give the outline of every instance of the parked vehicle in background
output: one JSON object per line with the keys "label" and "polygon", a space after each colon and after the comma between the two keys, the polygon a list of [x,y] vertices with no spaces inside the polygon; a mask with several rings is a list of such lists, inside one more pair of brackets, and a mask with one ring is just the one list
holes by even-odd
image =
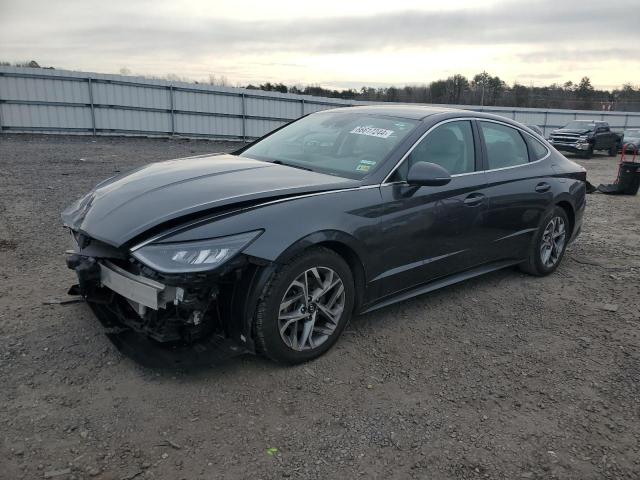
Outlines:
{"label": "parked vehicle in background", "polygon": [[542,136],[544,136],[543,130],[537,125],[527,124],[526,126],[533,131],[538,134]]}
{"label": "parked vehicle in background", "polygon": [[308,115],[231,154],[159,162],[104,181],[62,213],[74,244],[66,262],[79,276],[77,288],[104,324],[137,332],[161,344],[195,345],[214,334],[236,342],[244,351],[259,352],[272,359],[288,363],[300,363],[321,355],[334,344],[352,315],[372,310],[501,268],[516,265],[531,275],[549,275],[559,266],[567,245],[580,233],[585,206],[586,170],[558,153],[516,121],[484,113],[413,106],[368,106],[329,110]]}
{"label": "parked vehicle in background", "polygon": [[625,146],[627,147],[626,150],[629,154],[640,149],[640,129],[635,128],[633,129],[628,129],[624,130],[620,147],[621,150]]}
{"label": "parked vehicle in background", "polygon": [[621,136],[611,131],[609,124],[603,121],[587,120],[576,120],[570,122],[562,128],[553,131],[550,136],[549,141],[557,150],[570,152],[579,154],[585,158],[589,158],[593,155],[594,151],[606,151],[610,156],[615,156],[621,143]]}

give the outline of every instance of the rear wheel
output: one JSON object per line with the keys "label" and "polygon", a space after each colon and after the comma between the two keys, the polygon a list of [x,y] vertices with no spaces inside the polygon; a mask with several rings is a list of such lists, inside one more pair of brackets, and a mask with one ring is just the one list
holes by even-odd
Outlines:
{"label": "rear wheel", "polygon": [[538,276],[543,276],[552,273],[559,265],[563,257],[569,237],[569,222],[566,212],[560,207],[556,206],[553,211],[546,215],[534,237],[533,241],[530,248],[527,260],[520,265],[520,268],[527,273]]}
{"label": "rear wheel", "polygon": [[302,253],[280,268],[274,275],[270,283],[266,286],[258,306],[255,323],[255,336],[259,351],[270,359],[291,364],[301,363],[318,357],[331,348],[335,343],[351,317],[354,304],[354,294],[353,277],[348,265],[337,253],[325,248],[315,248]]}

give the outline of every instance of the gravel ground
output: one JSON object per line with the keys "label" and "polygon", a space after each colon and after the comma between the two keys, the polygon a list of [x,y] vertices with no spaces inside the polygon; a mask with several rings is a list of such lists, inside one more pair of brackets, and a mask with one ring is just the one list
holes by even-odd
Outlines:
{"label": "gravel ground", "polygon": [[[257,357],[240,357],[228,365],[195,372],[162,372],[142,368],[116,351],[84,304],[42,305],[48,299],[62,298],[75,276],[63,265],[67,239],[58,212],[101,179],[151,161],[235,148],[235,144],[198,141],[1,135],[0,146],[0,477],[4,479],[38,478],[159,479],[329,479],[362,478],[478,479],[559,478],[563,479],[640,478],[640,197],[590,196],[584,231],[553,276],[535,279],[510,268],[356,318],[335,348],[321,359],[300,367],[282,367]],[[582,161],[593,183],[610,182],[616,174],[615,159],[601,156]]]}

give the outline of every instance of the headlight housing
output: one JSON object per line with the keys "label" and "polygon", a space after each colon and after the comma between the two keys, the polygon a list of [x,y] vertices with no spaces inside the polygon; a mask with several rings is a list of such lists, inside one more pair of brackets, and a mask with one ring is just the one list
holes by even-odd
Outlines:
{"label": "headlight housing", "polygon": [[229,260],[239,253],[257,238],[263,231],[259,230],[240,234],[210,239],[186,242],[148,244],[132,252],[133,257],[154,270],[164,273],[178,273],[199,272],[213,270]]}
{"label": "headlight housing", "polygon": [[581,136],[577,139],[579,140],[577,141],[584,142],[588,141],[588,136]]}

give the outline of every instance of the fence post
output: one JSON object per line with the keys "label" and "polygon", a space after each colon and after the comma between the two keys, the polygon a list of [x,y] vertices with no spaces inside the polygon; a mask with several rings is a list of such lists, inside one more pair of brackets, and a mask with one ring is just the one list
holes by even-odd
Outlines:
{"label": "fence post", "polygon": [[242,125],[242,137],[243,143],[246,143],[246,98],[245,93],[241,93],[241,103]]}
{"label": "fence post", "polygon": [[543,132],[543,137],[547,138],[546,137],[546,133],[548,128],[548,111],[545,111],[544,119]]}
{"label": "fence post", "polygon": [[175,112],[174,107],[175,109],[174,98],[174,89],[173,85],[170,85],[169,88],[170,106],[171,128],[171,136],[175,136]]}
{"label": "fence post", "polygon": [[91,77],[87,77],[88,85],[88,89],[90,105],[91,113],[92,126],[92,130],[93,136],[96,136],[96,128],[95,111],[93,95],[92,81]]}
{"label": "fence post", "polygon": [[624,124],[623,129],[627,129],[626,128],[628,125],[629,116],[627,113],[625,116],[625,120]]}
{"label": "fence post", "polygon": [[304,99],[301,99],[301,117],[304,116],[305,112],[305,103]]}

